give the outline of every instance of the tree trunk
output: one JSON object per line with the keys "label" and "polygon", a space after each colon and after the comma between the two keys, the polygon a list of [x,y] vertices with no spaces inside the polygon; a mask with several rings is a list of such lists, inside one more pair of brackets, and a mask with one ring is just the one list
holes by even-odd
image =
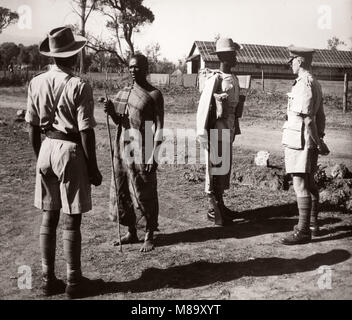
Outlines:
{"label": "tree trunk", "polygon": [[[80,15],[81,21],[81,30],[80,32],[83,37],[85,36],[85,24],[86,6],[87,2],[86,0],[82,0],[81,3],[81,17]],[[85,66],[85,49],[84,47],[81,51],[80,56],[80,74],[84,74],[86,73]]]}

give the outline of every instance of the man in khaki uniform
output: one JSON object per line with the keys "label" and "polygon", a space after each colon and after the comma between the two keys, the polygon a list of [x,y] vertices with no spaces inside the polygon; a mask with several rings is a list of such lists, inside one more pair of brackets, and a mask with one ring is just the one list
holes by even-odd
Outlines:
{"label": "man in khaki uniform", "polygon": [[[62,27],[52,30],[40,46],[40,53],[54,58],[55,63],[49,71],[40,74],[33,78],[29,84],[26,120],[29,124],[29,135],[37,160],[35,195],[35,206],[43,211],[42,221],[40,229],[40,244],[42,260],[43,290],[45,295],[60,293],[65,290],[70,299],[80,295],[88,282],[82,277],[80,257],[81,251],[81,239],[80,226],[83,213],[92,209],[90,184],[97,186],[101,184],[102,178],[96,162],[94,128],[96,124],[94,117],[94,107],[92,90],[89,84],[83,81],[72,73],[78,52],[84,47],[87,42],[85,38],[73,35],[70,28]],[[65,225],[63,233],[64,253],[67,264],[67,283],[66,290],[62,281],[55,278],[55,271],[56,229],[59,221],[60,209],[65,213]],[[41,143],[41,133],[47,137]]]}
{"label": "man in khaki uniform", "polygon": [[299,214],[299,224],[294,228],[294,232],[281,240],[282,243],[286,245],[303,244],[309,242],[311,238],[310,221],[313,234],[317,234],[318,230],[317,218],[318,210],[319,193],[314,178],[314,174],[317,167],[318,154],[327,154],[328,152],[323,141],[325,126],[325,117],[323,105],[321,86],[311,73],[311,66],[314,50],[306,48],[290,47],[288,49],[290,53],[290,63],[293,73],[299,75],[295,81],[291,91],[288,95],[287,120],[284,125],[283,138],[282,142],[285,147],[285,160],[286,172],[293,174],[293,184],[296,195]]}
{"label": "man in khaki uniform", "polygon": [[229,38],[220,38],[216,44],[216,50],[213,54],[217,55],[220,61],[220,70],[212,70],[209,77],[206,81],[199,103],[197,113],[197,134],[205,149],[206,167],[206,176],[205,191],[208,195],[209,203],[208,219],[215,222],[216,225],[224,225],[236,217],[235,213],[225,206],[223,199],[223,195],[225,190],[229,189],[230,183],[230,177],[232,162],[232,145],[236,135],[240,134],[239,119],[242,115],[244,96],[240,96],[240,90],[238,78],[233,74],[231,69],[235,67],[236,63],[236,53],[242,47]]}

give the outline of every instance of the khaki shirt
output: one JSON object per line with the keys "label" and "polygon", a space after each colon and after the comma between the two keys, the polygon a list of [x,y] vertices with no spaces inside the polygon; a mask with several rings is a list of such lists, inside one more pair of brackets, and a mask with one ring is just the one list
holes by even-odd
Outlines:
{"label": "khaki shirt", "polygon": [[291,127],[297,127],[300,123],[304,134],[305,147],[310,148],[315,148],[316,146],[314,142],[309,135],[307,129],[303,123],[303,116],[310,116],[316,123],[319,135],[322,136],[325,130],[325,115],[323,105],[322,91],[319,82],[314,78],[310,72],[304,70],[295,81],[291,91],[288,95],[288,105],[287,107],[288,123]]}
{"label": "khaki shirt", "polygon": [[68,73],[72,76],[66,85],[59,101],[52,126],[59,131],[66,133],[77,133],[86,129],[93,128],[97,125],[94,116],[94,103],[92,90],[89,84],[78,77],[72,75],[71,70],[65,69],[61,69],[54,64],[49,71],[38,75],[32,79],[29,85],[28,90],[27,110],[25,118],[25,121],[35,126],[45,127],[50,125],[50,119],[52,119],[53,105],[61,84],[64,80]]}

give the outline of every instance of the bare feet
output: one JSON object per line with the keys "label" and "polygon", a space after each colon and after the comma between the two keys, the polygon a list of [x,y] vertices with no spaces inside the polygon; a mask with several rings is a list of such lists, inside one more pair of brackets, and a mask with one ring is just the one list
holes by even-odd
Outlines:
{"label": "bare feet", "polygon": [[147,232],[145,236],[145,239],[143,244],[140,250],[140,252],[148,252],[153,250],[154,248],[153,232]]}
{"label": "bare feet", "polygon": [[[137,234],[138,233],[127,232],[121,239],[121,244],[129,244],[138,243],[139,241]],[[119,246],[120,244],[119,240],[117,240],[113,242],[114,247],[115,246]]]}

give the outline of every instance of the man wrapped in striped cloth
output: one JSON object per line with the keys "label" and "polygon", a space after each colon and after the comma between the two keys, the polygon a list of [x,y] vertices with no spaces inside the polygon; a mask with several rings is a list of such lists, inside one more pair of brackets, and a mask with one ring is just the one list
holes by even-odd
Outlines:
{"label": "man wrapped in striped cloth", "polygon": [[[114,146],[114,168],[116,175],[116,188],[112,177],[110,193],[110,218],[115,221],[120,217],[120,223],[128,227],[128,233],[120,239],[122,244],[139,242],[136,226],[140,216],[144,216],[146,223],[146,231],[144,243],[140,251],[147,252],[154,248],[153,233],[158,229],[158,216],[159,210],[157,188],[157,163],[155,155],[158,146],[161,142],[160,135],[163,127],[164,109],[163,97],[160,91],[147,82],[148,61],[145,56],[139,54],[131,57],[129,64],[129,70],[134,82],[132,87],[127,87],[118,92],[113,102],[109,100],[105,103],[105,110],[111,117],[117,126],[116,136]],[[119,245],[119,240],[114,244]]]}

